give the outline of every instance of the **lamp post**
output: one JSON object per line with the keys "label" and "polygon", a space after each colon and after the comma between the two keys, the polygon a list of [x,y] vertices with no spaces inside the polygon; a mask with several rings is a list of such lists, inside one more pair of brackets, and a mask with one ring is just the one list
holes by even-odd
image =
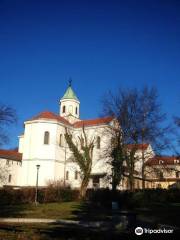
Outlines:
{"label": "lamp post", "polygon": [[64,161],[65,159],[64,164],[64,188],[66,185],[66,161],[67,153],[67,149],[66,151],[67,147],[66,142],[65,143],[64,149],[65,151],[65,157]]}
{"label": "lamp post", "polygon": [[36,182],[36,186],[35,199],[35,203],[37,207],[38,201],[38,178],[40,165],[36,165],[37,171]]}

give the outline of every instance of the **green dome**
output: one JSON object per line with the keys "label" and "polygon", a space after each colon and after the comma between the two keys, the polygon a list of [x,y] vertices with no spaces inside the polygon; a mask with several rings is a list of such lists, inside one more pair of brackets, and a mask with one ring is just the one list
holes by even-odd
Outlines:
{"label": "green dome", "polygon": [[66,91],[64,95],[61,100],[66,99],[73,99],[77,101],[79,101],[71,86],[70,84]]}

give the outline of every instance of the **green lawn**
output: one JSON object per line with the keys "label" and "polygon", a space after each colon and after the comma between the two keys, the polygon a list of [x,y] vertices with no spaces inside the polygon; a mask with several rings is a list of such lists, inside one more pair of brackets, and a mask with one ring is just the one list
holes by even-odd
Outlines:
{"label": "green lawn", "polygon": [[[49,240],[53,239],[57,240],[72,239],[94,240],[103,239],[114,239],[123,239],[127,238],[127,232],[118,233],[115,231],[112,232],[107,229],[99,228],[85,228],[81,226],[77,226],[66,224],[53,223],[51,224],[16,224],[0,223],[0,240]],[[62,203],[57,203],[39,204],[37,207],[33,204],[26,204],[7,206],[1,206],[0,217],[11,217],[40,218],[69,219],[90,221],[105,220],[109,224],[112,220],[112,214],[111,210],[98,205],[78,202],[66,202]],[[180,211],[180,206],[179,202],[174,204],[154,204],[145,209],[139,208],[135,210],[138,218],[138,222],[154,224],[165,224],[180,227],[179,219]],[[111,224],[109,226],[111,230]]]}
{"label": "green lawn", "polygon": [[71,219],[75,217],[74,212],[79,209],[79,208],[81,204],[80,202],[65,202],[61,203],[55,203],[39,204],[36,206],[33,204],[29,204],[9,205],[1,206],[0,217],[8,217],[27,218],[42,218],[67,219]]}

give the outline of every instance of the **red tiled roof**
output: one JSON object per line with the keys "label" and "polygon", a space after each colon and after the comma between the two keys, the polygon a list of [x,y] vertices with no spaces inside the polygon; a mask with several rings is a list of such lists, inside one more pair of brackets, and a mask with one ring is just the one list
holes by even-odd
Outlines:
{"label": "red tiled roof", "polygon": [[66,119],[58,115],[48,111],[46,111],[39,113],[39,114],[31,119],[30,118],[30,122],[31,120],[44,119],[49,119],[56,120],[65,124],[71,125]]}
{"label": "red tiled roof", "polygon": [[149,144],[129,144],[127,145],[128,149],[133,150],[131,149],[136,148],[138,150],[146,150],[148,148]]}
{"label": "red tiled roof", "polygon": [[112,117],[96,118],[98,119],[84,120],[78,121],[73,124],[72,125],[69,121],[62,117],[58,115],[48,111],[47,111],[39,113],[37,116],[36,116],[31,119],[30,120],[30,121],[40,119],[49,119],[56,120],[65,124],[71,125],[72,126],[76,128],[79,128],[85,126],[90,126],[103,124],[111,122],[113,119]]}
{"label": "red tiled roof", "polygon": [[146,163],[148,165],[160,165],[158,164],[167,165],[172,165],[177,164],[179,163],[177,163],[173,160],[179,160],[179,162],[180,164],[180,157],[176,156],[154,156],[154,157],[149,159]]}
{"label": "red tiled roof", "polygon": [[74,127],[79,128],[85,126],[85,127],[88,126],[92,126],[97,125],[106,124],[112,121],[113,119],[113,117],[103,117],[105,118],[100,118],[88,120],[84,120],[76,122],[73,124]]}
{"label": "red tiled roof", "polygon": [[18,152],[15,150],[6,150],[0,149],[0,158],[3,158],[17,161],[21,161],[22,159],[22,154]]}

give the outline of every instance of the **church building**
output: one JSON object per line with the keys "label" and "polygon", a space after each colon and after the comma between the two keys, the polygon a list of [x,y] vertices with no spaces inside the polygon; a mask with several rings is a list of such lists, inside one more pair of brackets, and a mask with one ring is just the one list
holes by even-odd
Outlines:
{"label": "church building", "polygon": [[[42,112],[24,122],[24,133],[19,138],[19,146],[17,150],[0,150],[0,168],[4,170],[1,175],[0,182],[1,186],[5,185],[19,187],[36,186],[37,174],[38,172],[38,182],[39,186],[47,186],[49,182],[60,181],[64,184],[69,185],[73,188],[79,188],[81,180],[81,173],[78,165],[74,162],[73,155],[66,142],[64,136],[66,129],[72,134],[72,138],[79,148],[77,139],[82,135],[83,128],[84,128],[89,140],[94,140],[93,160],[92,167],[91,178],[89,184],[89,188],[98,188],[111,187],[111,181],[106,178],[111,174],[112,168],[107,162],[107,157],[105,157],[104,152],[108,145],[110,140],[107,133],[107,128],[115,126],[115,120],[111,117],[98,118],[89,120],[82,120],[80,117],[80,102],[73,89],[70,82],[69,85],[64,95],[60,100],[59,105],[59,115],[48,111]],[[157,158],[150,145],[146,144],[139,144],[139,152],[143,147],[146,152],[150,150],[150,154],[148,154],[147,165],[161,167],[161,164],[169,163],[168,157],[161,157]],[[135,188],[141,188],[141,171],[142,165],[140,160],[136,165],[136,179]],[[147,182],[147,187],[156,187],[159,182],[159,178],[151,173]],[[123,179],[119,187],[121,189],[128,189],[128,184],[127,179]],[[179,173],[174,176],[169,175],[170,184],[174,183],[180,177]],[[175,159],[169,162],[179,166],[179,160],[174,158]],[[162,181],[168,182],[168,180],[163,178]]]}

